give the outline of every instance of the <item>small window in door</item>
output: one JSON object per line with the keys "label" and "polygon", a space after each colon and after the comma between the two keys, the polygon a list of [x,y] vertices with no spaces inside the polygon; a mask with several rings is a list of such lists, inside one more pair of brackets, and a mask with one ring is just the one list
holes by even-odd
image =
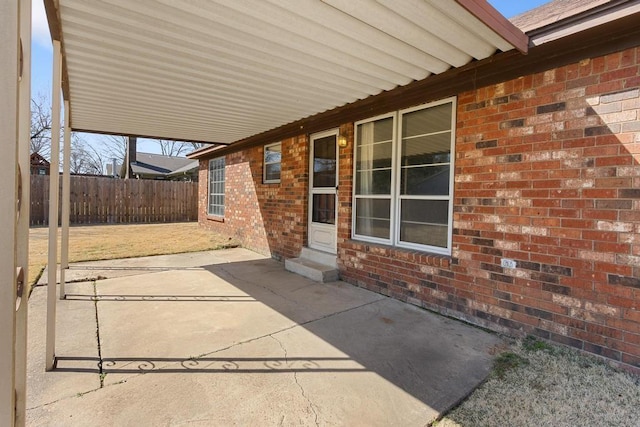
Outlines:
{"label": "small window in door", "polygon": [[326,187],[335,188],[337,184],[337,178],[336,174],[337,166],[336,139],[335,134],[330,136],[318,139],[314,141],[313,163],[313,186],[316,188],[322,188]]}
{"label": "small window in door", "polygon": [[312,205],[312,221],[318,223],[330,224],[335,225],[335,215],[336,211],[335,200],[336,198],[335,194],[313,194]]}

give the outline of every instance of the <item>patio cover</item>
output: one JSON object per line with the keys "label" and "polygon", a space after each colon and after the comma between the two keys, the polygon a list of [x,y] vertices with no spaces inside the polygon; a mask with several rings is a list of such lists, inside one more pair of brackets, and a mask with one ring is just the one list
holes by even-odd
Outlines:
{"label": "patio cover", "polygon": [[514,48],[526,53],[529,39],[484,0],[113,0],[96,1],[76,0],[44,0],[53,39],[61,41],[64,99],[69,103],[71,129],[80,131],[206,142],[226,145],[269,130],[445,71]]}

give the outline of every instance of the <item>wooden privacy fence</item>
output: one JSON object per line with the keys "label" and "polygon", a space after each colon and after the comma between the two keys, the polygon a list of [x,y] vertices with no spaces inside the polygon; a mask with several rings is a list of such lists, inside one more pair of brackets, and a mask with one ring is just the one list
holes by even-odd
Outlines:
{"label": "wooden privacy fence", "polygon": [[[70,185],[70,224],[156,223],[193,221],[197,220],[198,186],[196,182],[163,181],[130,179],[129,180],[91,176],[71,176]],[[49,176],[31,175],[31,202],[30,221],[31,225],[48,225],[49,193]]]}

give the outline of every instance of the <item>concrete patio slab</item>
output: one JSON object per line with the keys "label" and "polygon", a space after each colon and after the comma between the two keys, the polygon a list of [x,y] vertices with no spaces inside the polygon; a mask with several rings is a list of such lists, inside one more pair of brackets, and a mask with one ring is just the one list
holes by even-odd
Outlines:
{"label": "concrete patio slab", "polygon": [[[262,255],[239,248],[231,249],[166,255],[149,256],[144,257],[71,263],[65,274],[65,282],[74,282],[117,277],[125,277],[157,271],[166,271],[172,269],[184,269],[195,268],[207,265],[230,263],[241,261],[264,259]],[[48,265],[43,271],[37,283],[38,286],[46,285],[48,278]],[[58,271],[56,277],[59,284],[60,277]]]}
{"label": "concrete patio slab", "polygon": [[[57,355],[63,358],[64,371],[43,372],[44,361],[37,358],[30,346],[30,385],[29,425],[292,425],[382,425],[424,426],[462,399],[487,376],[495,350],[503,343],[499,337],[464,324],[341,282],[319,284],[286,271],[280,263],[241,249],[192,255],[149,259],[135,267],[154,266],[168,269],[149,270],[130,277],[115,277],[94,282],[69,285],[69,299],[58,304],[61,321]],[[36,288],[30,304],[32,328],[44,330],[44,288]],[[77,330],[68,323],[88,323]],[[67,347],[61,343],[76,342],[78,347]]]}
{"label": "concrete patio slab", "polygon": [[[139,373],[138,364],[145,369],[161,368],[165,360],[194,358],[279,331],[322,318],[340,311],[350,309],[385,298],[348,285],[320,288],[310,281],[297,279],[293,299],[285,292],[279,294],[265,287],[243,279],[224,279],[209,271],[184,270],[153,273],[137,277],[133,286],[128,278],[108,279],[97,283],[97,308],[101,331],[101,350],[106,383],[122,381],[121,373]],[[276,279],[274,289],[282,288],[282,281]],[[301,303],[306,300],[322,301],[315,304]],[[123,324],[122,319],[137,319]],[[251,270],[257,268],[254,264],[245,268]]]}

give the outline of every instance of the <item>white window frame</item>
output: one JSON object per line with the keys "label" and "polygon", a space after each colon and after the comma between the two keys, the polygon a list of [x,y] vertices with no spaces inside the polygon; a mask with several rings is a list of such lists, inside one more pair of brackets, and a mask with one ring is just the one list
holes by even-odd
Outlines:
{"label": "white window frame", "polygon": [[[282,166],[282,142],[278,142],[265,145],[263,151],[263,183],[267,184],[280,183],[282,178],[274,179],[267,179],[266,175],[267,171],[267,165],[275,164],[279,163]],[[280,146],[280,160],[276,162],[268,162],[266,156],[268,148],[275,146]],[[282,169],[280,169],[280,176],[281,178]]]}
{"label": "white window frame", "polygon": [[[352,236],[354,239],[383,244],[391,245],[394,237],[393,232],[393,225],[395,220],[394,197],[394,193],[396,177],[395,170],[395,140],[397,133],[397,127],[396,112],[381,115],[368,119],[356,122],[354,126],[356,132],[354,138],[353,186],[352,205]],[[358,125],[382,120],[393,117],[392,142],[391,182],[391,191],[389,195],[356,195],[357,188],[356,186],[357,178],[357,157],[358,147],[357,145],[358,137],[357,133]],[[391,205],[390,210],[390,228],[389,239],[360,235],[356,234],[356,208],[358,199],[381,199],[390,200]]]}
{"label": "white window frame", "polygon": [[[225,157],[217,157],[219,158],[210,159],[208,166],[207,187],[208,191],[207,206],[207,214],[211,216],[220,217],[224,217],[225,212],[226,200],[225,194],[226,190],[226,176],[225,172],[226,164]],[[212,181],[212,172],[218,170],[222,170],[222,181]],[[212,203],[212,196],[222,196],[223,203],[214,205]],[[222,183],[222,192],[214,192],[214,184],[219,184]],[[215,212],[211,211],[213,206],[221,207],[221,211]],[[217,168],[212,167],[217,164],[219,164]]]}
{"label": "white window frame", "polygon": [[[456,121],[457,101],[456,96],[444,99],[359,121],[354,124],[355,130],[353,170],[352,239],[375,243],[391,245],[397,247],[451,256],[453,227],[453,208],[454,190]],[[450,103],[452,108],[451,121],[450,167],[449,180],[449,194],[441,196],[401,196],[399,187],[401,169],[402,131],[402,115]],[[358,199],[371,198],[384,199],[387,195],[356,195],[356,189],[358,154],[357,143],[359,125],[384,119],[393,116],[392,164],[391,183],[391,203],[389,239],[360,235],[356,234],[356,208]],[[415,200],[446,200],[448,204],[447,248],[400,241],[400,209],[403,198]]]}

